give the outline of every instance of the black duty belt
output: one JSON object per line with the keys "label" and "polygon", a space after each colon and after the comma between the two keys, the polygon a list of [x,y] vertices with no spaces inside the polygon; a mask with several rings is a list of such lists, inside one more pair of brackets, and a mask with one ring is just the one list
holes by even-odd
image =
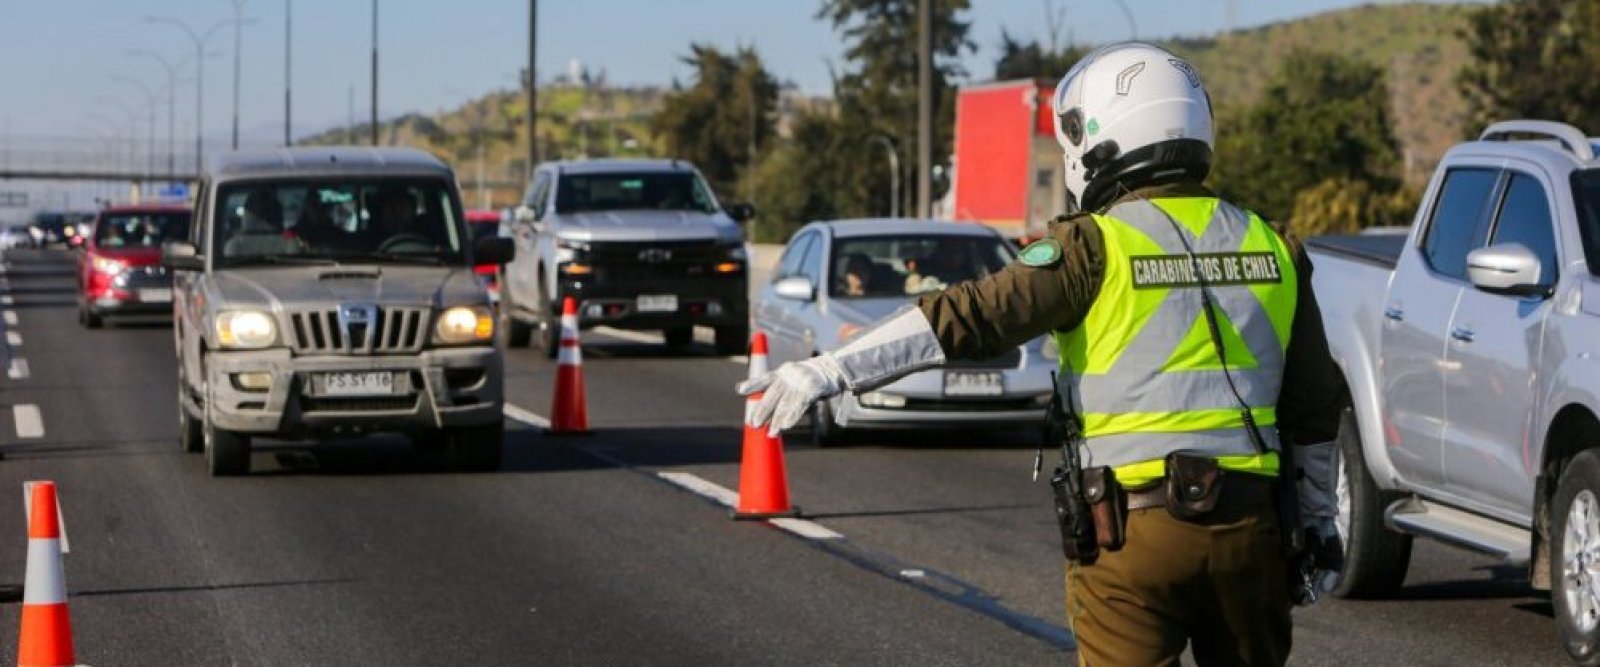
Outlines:
{"label": "black duty belt", "polygon": [[[1270,506],[1273,502],[1273,494],[1276,478],[1248,473],[1236,473],[1224,472],[1220,480],[1220,495],[1217,502],[1217,506]],[[1166,506],[1168,498],[1165,480],[1159,480],[1148,487],[1140,489],[1126,489],[1127,509],[1131,510]]]}

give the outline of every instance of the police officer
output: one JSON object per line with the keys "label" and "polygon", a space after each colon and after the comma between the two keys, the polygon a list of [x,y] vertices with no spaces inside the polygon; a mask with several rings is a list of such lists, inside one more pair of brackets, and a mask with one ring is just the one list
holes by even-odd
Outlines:
{"label": "police officer", "polygon": [[[875,324],[835,351],[780,367],[739,387],[742,393],[766,392],[749,419],[776,432],[794,426],[813,403],[843,391],[864,392],[953,358],[988,359],[1043,334],[1054,335],[1060,353],[1062,387],[1083,427],[1085,465],[1107,466],[1127,492],[1125,543],[1090,562],[1067,564],[1067,613],[1084,665],[1175,665],[1187,644],[1200,664],[1282,665],[1289,654],[1296,584],[1282,548],[1282,529],[1336,540],[1331,485],[1340,386],[1310,284],[1311,268],[1298,244],[1251,212],[1219,199],[1202,185],[1212,161],[1213,129],[1210,101],[1193,66],[1160,48],[1123,42],[1090,53],[1067,73],[1055,90],[1056,136],[1065,153],[1066,186],[1078,212],[1051,222],[1048,237],[1022,250],[1020,261],[991,276],[924,296],[916,305]],[[1180,519],[1165,484],[1167,455],[1184,449],[1222,471],[1215,506]],[[1282,526],[1272,498],[1280,472],[1296,480],[1302,526]],[[1291,446],[1300,471],[1280,470],[1280,448]]]}

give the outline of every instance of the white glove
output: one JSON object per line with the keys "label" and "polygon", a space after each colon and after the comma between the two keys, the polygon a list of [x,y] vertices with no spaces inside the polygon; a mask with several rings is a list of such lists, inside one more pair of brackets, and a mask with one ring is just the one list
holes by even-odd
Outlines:
{"label": "white glove", "polygon": [[738,392],[746,396],[759,392],[765,392],[760,400],[747,412],[746,421],[752,427],[768,426],[769,434],[776,436],[779,432],[792,427],[808,412],[814,403],[831,397],[841,392],[845,385],[842,370],[830,354],[823,354],[803,361],[786,363],[778,368],[738,385]]}
{"label": "white glove", "polygon": [[866,391],[882,386],[913,372],[945,363],[945,355],[927,318],[917,308],[906,308],[868,327],[838,349],[803,361],[786,363],[777,369],[740,384],[737,391],[745,396],[764,391],[763,398],[747,412],[746,421],[753,427],[767,426],[772,436],[795,425],[814,403],[846,391]]}

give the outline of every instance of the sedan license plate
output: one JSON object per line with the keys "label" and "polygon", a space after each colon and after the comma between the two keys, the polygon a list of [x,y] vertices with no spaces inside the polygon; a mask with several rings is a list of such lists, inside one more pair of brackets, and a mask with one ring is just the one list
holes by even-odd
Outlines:
{"label": "sedan license plate", "polygon": [[137,296],[139,301],[149,303],[164,303],[171,302],[173,297],[171,289],[163,288],[146,288],[137,290]]}
{"label": "sedan license plate", "polygon": [[637,310],[643,313],[666,312],[675,312],[678,308],[678,300],[676,295],[641,295],[637,297],[636,306]]}
{"label": "sedan license plate", "polygon": [[331,372],[321,374],[321,394],[327,396],[385,396],[394,394],[394,372]]}
{"label": "sedan license plate", "polygon": [[1003,373],[997,372],[946,371],[944,381],[944,395],[949,396],[1001,396],[1004,391]]}

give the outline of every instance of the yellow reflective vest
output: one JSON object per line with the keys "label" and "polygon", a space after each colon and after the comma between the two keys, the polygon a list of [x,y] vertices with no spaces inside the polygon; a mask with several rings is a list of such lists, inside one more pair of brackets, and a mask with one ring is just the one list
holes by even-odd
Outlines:
{"label": "yellow reflective vest", "polygon": [[[1056,333],[1064,380],[1071,384],[1071,400],[1085,427],[1087,466],[1110,465],[1123,485],[1137,488],[1164,476],[1164,457],[1173,450],[1194,450],[1216,457],[1224,469],[1276,476],[1278,466],[1275,410],[1297,297],[1294,261],[1284,240],[1257,216],[1211,196],[1126,201],[1093,218],[1103,234],[1105,267],[1099,295],[1078,329]],[[1202,307],[1201,282],[1209,289],[1231,383],[1250,408],[1269,451],[1257,452],[1244,426],[1240,407],[1219,358]]]}

